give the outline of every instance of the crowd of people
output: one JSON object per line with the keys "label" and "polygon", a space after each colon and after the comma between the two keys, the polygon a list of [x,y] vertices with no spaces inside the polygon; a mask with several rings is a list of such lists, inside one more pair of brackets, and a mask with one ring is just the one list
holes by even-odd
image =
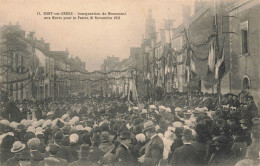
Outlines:
{"label": "crowd of people", "polygon": [[167,96],[162,101],[144,101],[135,105],[127,100],[104,98],[80,98],[38,101],[15,101],[10,97],[8,103],[1,103],[0,138],[0,164],[6,166],[26,165],[37,166],[84,166],[115,166],[165,166],[169,165],[178,166],[254,166],[260,164],[260,121],[258,111],[252,96],[228,94],[223,95],[220,103],[218,94],[210,94],[196,93],[192,94],[182,93],[175,93]]}

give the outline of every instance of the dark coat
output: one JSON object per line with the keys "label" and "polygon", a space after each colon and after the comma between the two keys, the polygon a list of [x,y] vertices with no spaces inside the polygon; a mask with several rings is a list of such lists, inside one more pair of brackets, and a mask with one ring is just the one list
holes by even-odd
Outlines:
{"label": "dark coat", "polygon": [[197,153],[195,148],[190,144],[184,144],[184,145],[176,149],[171,160],[171,165],[178,166],[195,166],[200,165],[199,156]]}
{"label": "dark coat", "polygon": [[154,166],[158,164],[160,159],[164,158],[163,157],[163,155],[164,145],[162,139],[157,135],[149,141],[146,145],[145,152],[145,159],[143,165],[148,166]]}
{"label": "dark coat", "polygon": [[14,156],[14,153],[10,152],[10,150],[8,149],[0,149],[0,164],[2,165],[3,164],[9,159]]}
{"label": "dark coat", "polygon": [[227,150],[223,148],[223,149],[216,152],[212,154],[208,164],[210,166],[230,166],[232,162],[231,163],[232,159],[230,158],[230,154],[228,152],[228,150]]}
{"label": "dark coat", "polygon": [[199,156],[200,165],[207,165],[208,161],[207,160],[207,149],[208,145],[209,144],[196,141],[193,141],[191,145],[195,148],[197,154],[199,154],[198,158]]}
{"label": "dark coat", "polygon": [[60,158],[64,159],[69,163],[75,161],[69,147],[61,146],[61,147],[57,153],[57,155],[56,156]]}
{"label": "dark coat", "polygon": [[19,166],[19,164],[20,160],[18,156],[16,156],[16,155],[12,157],[7,160],[3,166]]}
{"label": "dark coat", "polygon": [[31,166],[38,166],[40,161],[43,161],[44,160],[44,156],[38,151],[31,151],[30,159],[31,163]]}
{"label": "dark coat", "polygon": [[246,156],[246,158],[256,160],[259,158],[260,144],[260,140],[256,140],[252,142],[250,146],[247,147]]}
{"label": "dark coat", "polygon": [[20,114],[19,108],[16,106],[14,102],[10,101],[7,103],[7,104],[5,112],[6,112],[6,117],[3,117],[9,120],[10,122],[13,121],[20,122],[20,120],[19,116],[16,116]]}
{"label": "dark coat", "polygon": [[183,146],[183,142],[181,138],[177,138],[177,140],[176,138],[171,146],[171,152],[168,157],[168,161],[170,162],[174,152],[175,152],[176,149],[182,146]]}
{"label": "dark coat", "polygon": [[39,163],[39,166],[51,165],[60,166],[68,166],[68,162],[67,164],[66,160],[53,156],[48,156],[50,157],[47,157],[42,161]]}
{"label": "dark coat", "polygon": [[[78,154],[78,152],[77,152],[80,148],[81,147],[77,144],[72,144],[71,146],[70,144],[69,150],[73,157],[73,161],[75,161],[77,161],[79,159]],[[72,162],[72,161],[68,161],[69,163]]]}
{"label": "dark coat", "polygon": [[132,166],[137,165],[134,163],[134,159],[129,149],[129,148],[124,145],[120,143],[117,148],[116,150],[115,161],[115,166]]}
{"label": "dark coat", "polygon": [[105,155],[105,151],[104,153],[101,149],[100,150],[98,146],[94,146],[94,145],[90,147],[88,156],[88,160],[96,163],[97,162]]}
{"label": "dark coat", "polygon": [[142,147],[146,144],[145,143],[137,142],[137,143],[133,148],[133,154],[135,158],[141,157],[143,154],[141,152]]}
{"label": "dark coat", "polygon": [[99,147],[100,149],[106,153],[111,152],[115,147],[115,145],[113,143],[109,142],[104,142],[100,144]]}
{"label": "dark coat", "polygon": [[71,166],[99,166],[99,165],[95,163],[90,161],[87,159],[80,159],[78,160],[73,162],[68,165]]}

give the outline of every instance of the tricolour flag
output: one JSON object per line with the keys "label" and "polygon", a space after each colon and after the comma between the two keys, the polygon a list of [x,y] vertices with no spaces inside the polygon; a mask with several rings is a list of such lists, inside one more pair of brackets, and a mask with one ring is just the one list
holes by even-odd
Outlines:
{"label": "tricolour flag", "polygon": [[215,79],[221,78],[224,74],[225,70],[225,65],[224,56],[225,58],[224,51],[224,46],[222,50],[222,54],[221,58],[218,59],[216,64],[215,75]]}
{"label": "tricolour flag", "polygon": [[209,51],[208,63],[209,71],[213,72],[214,70],[216,60],[215,59],[215,46],[213,42],[211,42],[211,45]]}

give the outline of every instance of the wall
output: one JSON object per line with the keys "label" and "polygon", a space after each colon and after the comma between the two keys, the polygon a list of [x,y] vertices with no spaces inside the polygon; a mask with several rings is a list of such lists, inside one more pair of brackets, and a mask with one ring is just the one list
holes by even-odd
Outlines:
{"label": "wall", "polygon": [[[249,92],[254,98],[259,108],[260,104],[260,87],[259,89],[260,81],[260,49],[259,45],[260,41],[260,24],[259,20],[260,16],[260,6],[259,1],[251,1],[236,8],[230,9],[229,16],[235,16],[230,18],[230,31],[235,32],[235,33],[230,34],[232,40],[231,45],[231,59],[232,61],[231,76],[232,92],[237,93],[243,88],[243,78],[247,76],[250,80],[251,85],[250,86]],[[241,23],[246,22],[244,21],[248,21],[248,54],[242,54],[242,28],[243,28]]]}

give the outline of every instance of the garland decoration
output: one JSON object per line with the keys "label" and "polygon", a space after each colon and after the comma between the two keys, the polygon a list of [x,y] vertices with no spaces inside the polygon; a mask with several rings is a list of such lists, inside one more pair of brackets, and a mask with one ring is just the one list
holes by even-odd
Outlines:
{"label": "garland decoration", "polygon": [[84,81],[95,82],[104,81],[117,80],[128,79],[133,77],[129,77],[121,76],[123,77],[115,78],[105,78],[95,79],[95,80],[87,78],[81,79],[73,79],[70,77],[64,77],[60,78],[62,77],[56,77],[61,80],[68,79],[66,80],[80,81]]}
{"label": "garland decoration", "polygon": [[59,71],[70,73],[74,73],[78,72],[82,74],[98,74],[96,73],[105,75],[110,74],[115,72],[116,73],[120,73],[125,72],[131,70],[135,70],[135,68],[130,68],[123,70],[112,70],[108,72],[95,71],[91,72],[85,72],[77,70],[69,71],[62,69],[61,69],[57,67],[55,68],[58,72]]}
{"label": "garland decoration", "polygon": [[29,85],[32,81],[31,79],[30,81],[29,81],[25,84],[22,86],[18,88],[13,89],[9,89],[5,88],[2,84],[0,87],[4,89],[6,91],[17,91],[22,89]]}

